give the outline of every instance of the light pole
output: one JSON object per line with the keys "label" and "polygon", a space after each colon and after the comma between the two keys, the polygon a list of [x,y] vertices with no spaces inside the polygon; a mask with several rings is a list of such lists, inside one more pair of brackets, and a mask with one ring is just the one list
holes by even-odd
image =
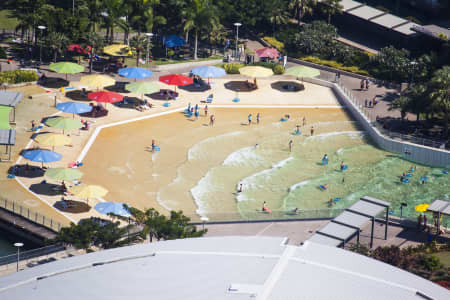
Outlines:
{"label": "light pole", "polygon": [[205,223],[210,220],[209,219],[208,217],[201,217],[202,225],[202,230],[206,229],[205,228]]}
{"label": "light pole", "polygon": [[147,39],[147,47],[146,60],[146,64],[148,64],[149,60],[149,52],[150,42],[153,35],[153,33],[146,33]]}
{"label": "light pole", "polygon": [[236,46],[235,59],[237,58],[238,54],[238,34],[239,26],[243,25],[240,23],[234,23],[234,26],[236,26]]}
{"label": "light pole", "polygon": [[20,253],[20,249],[23,245],[24,247],[24,244],[20,242],[16,242],[18,243],[14,243],[14,246],[17,247],[17,269],[16,267],[17,272],[19,271],[19,267]]}
{"label": "light pole", "polygon": [[42,38],[43,30],[47,29],[46,28],[46,26],[40,25],[41,26],[37,26],[39,27],[37,28],[41,30],[40,43],[40,64],[42,64]]}

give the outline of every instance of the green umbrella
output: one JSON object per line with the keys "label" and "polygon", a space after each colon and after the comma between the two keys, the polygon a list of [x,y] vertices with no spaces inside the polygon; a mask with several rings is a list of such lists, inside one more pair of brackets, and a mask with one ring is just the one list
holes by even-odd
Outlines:
{"label": "green umbrella", "polygon": [[66,74],[66,81],[67,79],[67,74],[74,74],[79,73],[84,71],[84,67],[78,64],[70,62],[60,62],[58,63],[54,63],[49,66],[49,70],[59,73]]}
{"label": "green umbrella", "polygon": [[58,128],[63,129],[63,134],[65,129],[66,130],[79,129],[84,126],[83,125],[80,120],[76,119],[57,117],[56,118],[52,118],[47,120],[45,123],[48,126],[54,128]]}
{"label": "green umbrella", "polygon": [[81,178],[83,175],[83,173],[77,169],[71,168],[50,168],[45,172],[45,176],[57,180],[65,180],[69,181]]}
{"label": "green umbrella", "polygon": [[150,94],[155,93],[160,91],[160,88],[157,84],[149,82],[133,82],[135,83],[127,84],[125,85],[125,89],[128,91],[139,94]]}
{"label": "green umbrella", "polygon": [[296,66],[298,67],[293,67],[286,69],[285,73],[283,74],[288,75],[292,75],[296,77],[315,77],[319,75],[320,75],[320,71],[316,69],[304,66]]}

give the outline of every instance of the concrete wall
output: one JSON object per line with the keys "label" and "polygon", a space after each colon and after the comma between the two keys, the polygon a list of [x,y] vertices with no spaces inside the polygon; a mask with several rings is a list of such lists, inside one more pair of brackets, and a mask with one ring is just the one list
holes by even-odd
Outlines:
{"label": "concrete wall", "polygon": [[[399,154],[405,159],[422,164],[437,167],[446,167],[450,166],[450,152],[443,150],[391,139],[381,134],[375,126],[358,108],[338,85],[334,83],[314,78],[304,78],[304,81],[323,86],[331,87],[338,97],[339,101],[345,106],[352,115],[360,124],[376,144],[378,146],[384,150]],[[405,152],[411,153],[406,155]]]}

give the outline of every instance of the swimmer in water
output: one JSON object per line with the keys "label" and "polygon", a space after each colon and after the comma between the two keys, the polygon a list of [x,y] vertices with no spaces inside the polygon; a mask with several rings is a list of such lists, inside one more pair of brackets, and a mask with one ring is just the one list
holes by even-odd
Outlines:
{"label": "swimmer in water", "polygon": [[263,206],[262,211],[266,211],[267,209],[267,205],[265,200],[263,203]]}
{"label": "swimmer in water", "polygon": [[328,160],[328,158],[327,154],[325,154],[322,160]]}
{"label": "swimmer in water", "polygon": [[154,151],[156,146],[156,142],[153,138],[152,141],[152,145],[151,143],[152,151]]}
{"label": "swimmer in water", "polygon": [[239,186],[238,192],[241,193],[243,190],[243,186],[241,183]]}
{"label": "swimmer in water", "polygon": [[299,130],[300,126],[301,125],[296,125],[296,133],[298,134],[300,132],[300,128]]}
{"label": "swimmer in water", "polygon": [[310,132],[311,132],[311,136],[315,135],[314,134],[314,128],[312,125]]}
{"label": "swimmer in water", "polygon": [[332,198],[331,198],[328,203],[330,205],[328,206],[332,206],[336,204],[335,203]]}
{"label": "swimmer in water", "polygon": [[248,125],[250,126],[252,122],[252,114],[249,114],[248,117]]}
{"label": "swimmer in water", "polygon": [[257,113],[256,120],[257,120],[257,124],[261,123],[260,122],[260,116],[261,118],[260,113]]}
{"label": "swimmer in water", "polygon": [[344,161],[342,161],[340,166],[341,172],[344,168]]}
{"label": "swimmer in water", "polygon": [[290,152],[292,152],[293,142],[291,139],[289,142],[289,148]]}

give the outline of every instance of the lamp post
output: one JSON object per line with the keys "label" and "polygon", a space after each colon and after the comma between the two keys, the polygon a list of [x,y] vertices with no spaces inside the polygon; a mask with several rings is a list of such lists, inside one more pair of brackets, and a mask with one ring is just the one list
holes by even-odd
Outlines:
{"label": "lamp post", "polygon": [[402,204],[401,202],[400,211],[400,218],[402,218],[402,213],[403,207],[407,207],[409,205],[407,203],[403,202]]}
{"label": "lamp post", "polygon": [[205,228],[205,223],[210,220],[209,219],[208,217],[201,217],[202,225],[202,230],[206,229]]}
{"label": "lamp post", "polygon": [[23,245],[24,247],[24,244],[20,242],[18,242],[13,244],[15,245],[13,246],[17,247],[17,266],[16,268],[17,272],[19,271],[19,267],[20,253],[20,249]]}
{"label": "lamp post", "polygon": [[42,64],[42,36],[43,32],[46,28],[46,26],[45,26],[42,25],[38,26],[38,30],[39,28],[41,32],[40,41],[40,64]]}
{"label": "lamp post", "polygon": [[238,34],[239,26],[243,25],[240,23],[234,23],[234,26],[236,26],[236,45],[235,60],[238,55]]}
{"label": "lamp post", "polygon": [[146,60],[146,64],[148,64],[149,60],[149,52],[150,42],[153,35],[153,33],[146,33],[147,39],[147,47]]}

